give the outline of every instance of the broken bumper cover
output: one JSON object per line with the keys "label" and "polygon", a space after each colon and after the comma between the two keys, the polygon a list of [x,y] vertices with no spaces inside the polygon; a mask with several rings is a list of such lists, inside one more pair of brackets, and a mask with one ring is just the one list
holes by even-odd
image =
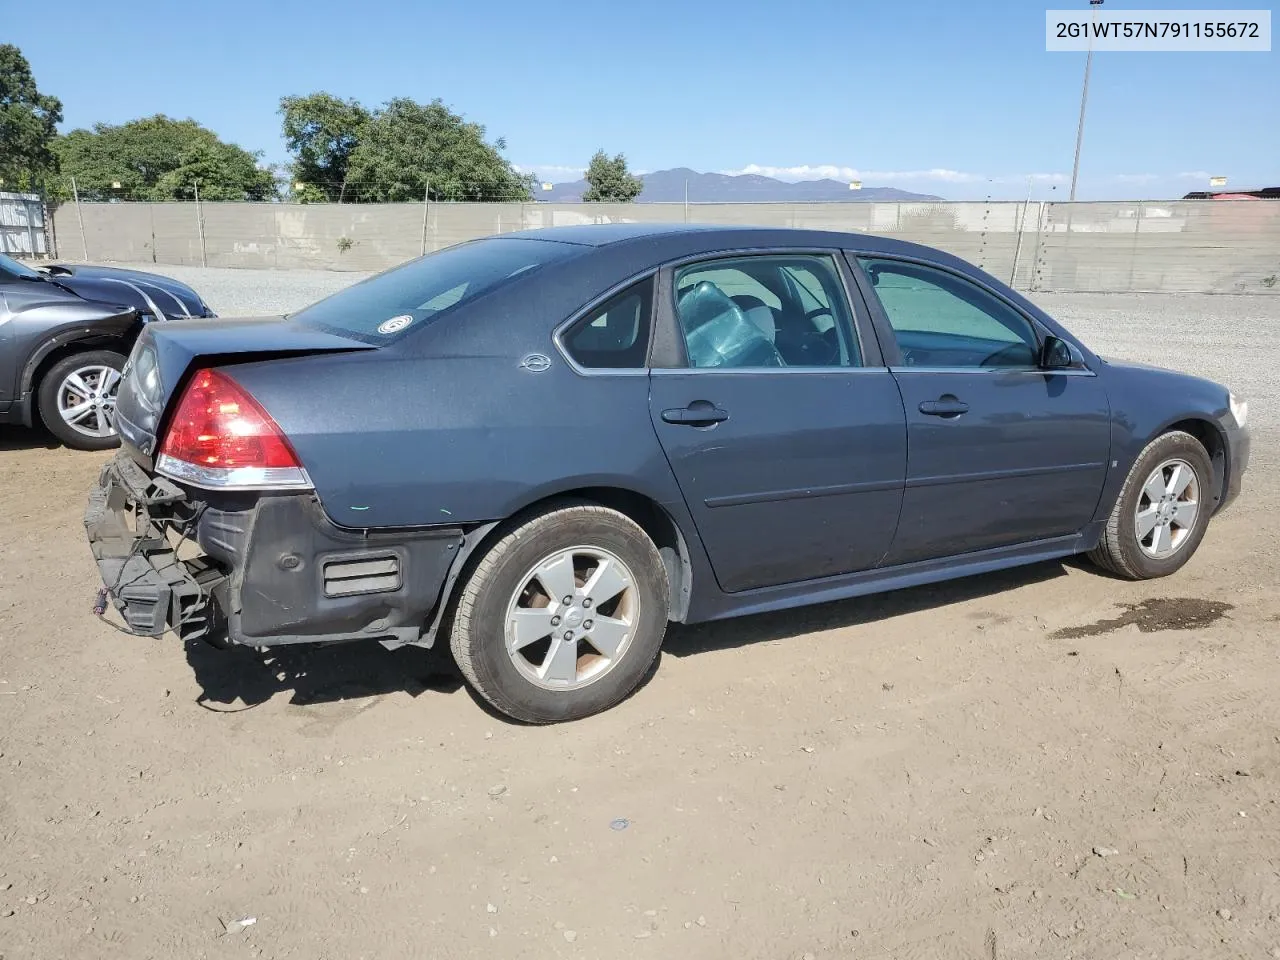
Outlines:
{"label": "broken bumper cover", "polygon": [[183,638],[258,646],[371,638],[393,646],[420,642],[464,537],[457,527],[374,533],[338,528],[327,519],[313,493],[219,494],[192,488],[151,474],[122,451],[103,467],[84,514],[86,531],[106,592],[130,632],[153,637],[171,630]]}

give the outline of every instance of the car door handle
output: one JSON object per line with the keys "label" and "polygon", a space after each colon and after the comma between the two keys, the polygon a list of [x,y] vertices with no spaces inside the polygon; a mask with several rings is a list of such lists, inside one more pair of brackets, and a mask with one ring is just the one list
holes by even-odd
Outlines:
{"label": "car door handle", "polygon": [[969,405],[952,396],[948,395],[937,400],[920,402],[918,410],[923,414],[948,418],[957,417],[967,412]]}
{"label": "car door handle", "polygon": [[661,417],[666,423],[700,426],[710,425],[728,420],[730,415],[727,411],[705,402],[697,402],[685,408],[675,408],[662,411]]}

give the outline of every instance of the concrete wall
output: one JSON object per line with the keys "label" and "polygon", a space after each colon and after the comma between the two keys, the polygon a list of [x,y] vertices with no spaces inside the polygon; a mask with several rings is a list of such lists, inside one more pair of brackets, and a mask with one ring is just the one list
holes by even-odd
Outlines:
{"label": "concrete wall", "polygon": [[[1148,201],[1067,204],[1033,202],[693,204],[686,209],[689,221],[815,228],[893,236],[941,248],[968,260],[1021,289],[1072,292],[1198,292],[1280,294],[1280,201]],[[64,203],[53,217],[59,257],[69,259],[281,269],[379,270],[466,239],[530,228],[582,223],[687,220],[684,204],[551,204],[537,203],[451,204],[343,204],[195,203],[85,203],[77,205]]]}

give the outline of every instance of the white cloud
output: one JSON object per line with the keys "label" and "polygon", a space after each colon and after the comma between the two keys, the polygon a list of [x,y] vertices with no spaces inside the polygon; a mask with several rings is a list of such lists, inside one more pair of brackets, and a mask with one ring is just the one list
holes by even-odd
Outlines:
{"label": "white cloud", "polygon": [[[716,171],[728,175],[762,175],[790,182],[827,178],[845,182],[860,180],[867,186],[895,185],[918,191],[943,194],[952,199],[979,199],[984,197],[1023,198],[1026,194],[1029,179],[1037,197],[1050,197],[1049,187],[1063,187],[1071,181],[1069,172],[1045,171],[1014,173],[992,173],[937,167],[912,170],[873,170],[833,164],[802,164],[785,166],[751,163],[739,168]],[[1084,175],[1081,185],[1087,198],[1151,195],[1164,192],[1181,194],[1187,188],[1176,185],[1190,181],[1206,184],[1211,174],[1206,171],[1185,171],[1176,173],[1139,172]],[[586,167],[554,164],[516,164],[516,170],[535,174],[541,182],[564,182],[581,179]],[[650,171],[635,170],[642,174]]]}
{"label": "white cloud", "polygon": [[551,164],[512,164],[513,169],[519,173],[532,173],[543,180],[575,180],[581,178],[587,168],[580,166],[557,165]]}
{"label": "white cloud", "polygon": [[1069,179],[1066,174],[1057,172],[995,175],[938,167],[925,169],[896,171],[870,170],[834,165],[799,165],[786,167],[754,164],[749,164],[742,168],[718,171],[727,175],[755,174],[791,181],[827,178],[845,181],[860,180],[870,185],[897,182],[933,182],[957,184],[984,183],[1025,183],[1028,178],[1037,183],[1063,183]]}
{"label": "white cloud", "polygon": [[1207,182],[1214,174],[1203,170],[1199,171],[1185,171],[1174,174],[1157,174],[1149,173],[1127,174],[1119,174],[1111,175],[1108,179],[1114,182],[1132,184],[1147,184],[1162,181],[1168,182],[1175,181],[1196,181]]}
{"label": "white cloud", "polygon": [[985,178],[979,175],[943,168],[909,171],[886,171],[864,170],[851,167],[825,164],[815,165],[808,164],[784,167],[757,164],[753,163],[739,169],[723,170],[718,172],[728,175],[760,175],[788,181],[796,181],[829,178],[843,181],[860,180],[877,183],[908,180],[915,181],[934,181],[954,183],[974,182]]}
{"label": "white cloud", "polygon": [[[1023,183],[1030,177],[1034,182],[1051,184],[1068,182],[1069,176],[1058,172],[1022,174],[993,175],[942,168],[896,171],[870,170],[830,164],[805,164],[790,166],[777,166],[752,163],[737,169],[725,169],[716,172],[727,175],[760,175],[790,182],[827,178],[847,182],[859,179],[869,186],[893,183],[944,183],[948,184]],[[585,167],[566,164],[513,164],[515,171],[533,174],[543,181],[561,182],[579,179],[585,174]],[[632,172],[642,176],[652,171],[637,169]]]}

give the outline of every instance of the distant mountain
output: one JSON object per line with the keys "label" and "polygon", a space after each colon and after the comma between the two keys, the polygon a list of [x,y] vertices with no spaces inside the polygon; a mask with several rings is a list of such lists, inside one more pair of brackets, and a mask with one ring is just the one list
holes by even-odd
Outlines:
{"label": "distant mountain", "polygon": [[[687,181],[689,202],[802,202],[825,201],[935,201],[942,198],[886,187],[865,187],[856,191],[850,189],[847,183],[830,179],[790,182],[759,175],[730,175],[698,172],[687,168],[675,168],[642,175],[644,187],[637,202],[684,202]],[[553,202],[578,202],[589,187],[585,179],[572,182],[555,184],[550,191],[535,191],[539,200]]]}

